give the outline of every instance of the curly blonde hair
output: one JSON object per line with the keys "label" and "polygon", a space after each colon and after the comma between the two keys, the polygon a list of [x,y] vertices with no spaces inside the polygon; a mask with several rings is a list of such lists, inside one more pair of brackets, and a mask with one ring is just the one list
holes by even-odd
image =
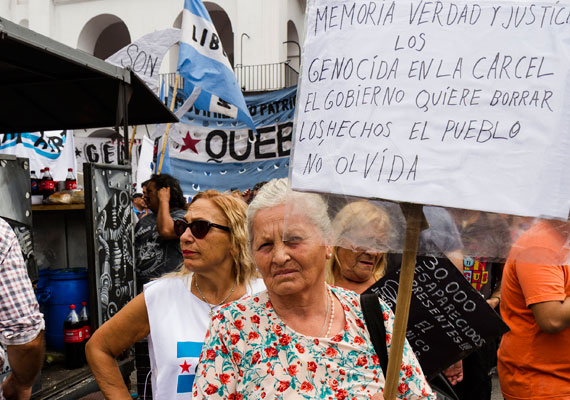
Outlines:
{"label": "curly blonde hair", "polygon": [[[328,284],[335,284],[335,275],[340,273],[340,266],[338,261],[337,252],[338,248],[343,246],[338,245],[344,240],[350,240],[352,235],[356,232],[360,232],[369,233],[371,240],[377,245],[379,244],[387,249],[389,248],[392,227],[388,213],[382,208],[366,200],[359,200],[345,205],[336,215],[332,223],[332,231],[334,244],[332,257],[327,262],[325,273],[325,278]],[[384,254],[373,268],[373,275],[375,280],[379,279],[384,275],[386,267],[386,256]]]}
{"label": "curly blonde hair", "polygon": [[[237,282],[240,284],[248,283],[257,276],[250,250],[246,225],[246,212],[247,204],[241,199],[232,194],[222,193],[215,190],[206,190],[195,195],[187,208],[190,208],[194,202],[200,199],[209,200],[220,210],[227,220],[230,231],[230,238],[234,263],[234,271],[236,275]],[[176,272],[166,276],[181,276],[191,273],[182,263]]]}

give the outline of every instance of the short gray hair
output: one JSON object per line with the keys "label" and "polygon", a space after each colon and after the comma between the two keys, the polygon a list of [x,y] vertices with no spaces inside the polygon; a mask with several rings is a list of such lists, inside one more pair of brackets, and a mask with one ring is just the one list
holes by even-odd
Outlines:
{"label": "short gray hair", "polygon": [[292,191],[289,187],[289,182],[287,178],[271,180],[263,186],[248,207],[247,212],[247,225],[250,244],[253,240],[253,223],[257,212],[261,210],[276,207],[285,204],[289,201],[293,205],[295,212],[302,212],[306,217],[312,221],[322,234],[323,238],[328,239],[331,231],[331,223],[327,211],[327,205],[321,196],[317,194]]}

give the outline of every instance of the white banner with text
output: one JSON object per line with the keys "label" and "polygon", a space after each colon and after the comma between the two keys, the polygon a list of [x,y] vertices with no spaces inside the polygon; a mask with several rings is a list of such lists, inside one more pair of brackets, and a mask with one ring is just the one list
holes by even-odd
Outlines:
{"label": "white banner with text", "polygon": [[483,2],[364,1],[314,0],[308,7],[303,65],[300,80],[294,141],[292,185],[295,190],[324,192],[520,215],[566,218],[570,207],[570,134],[569,130],[570,8],[568,1],[540,2],[487,1]]}

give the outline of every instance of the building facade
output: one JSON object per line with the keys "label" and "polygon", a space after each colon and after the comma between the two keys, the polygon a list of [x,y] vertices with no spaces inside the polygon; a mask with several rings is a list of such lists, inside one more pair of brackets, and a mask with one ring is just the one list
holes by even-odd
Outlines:
{"label": "building facade", "polygon": [[[180,27],[184,0],[0,0],[0,16],[72,47],[77,48],[95,56],[104,59],[128,44],[149,33],[172,27]],[[268,76],[260,77],[259,75],[272,75],[271,68],[275,69],[278,64],[285,64],[298,73],[300,56],[300,40],[303,36],[306,0],[217,0],[204,2],[218,31],[229,59],[239,78],[245,75],[256,75],[258,80],[267,82]],[[162,64],[160,73],[172,73],[176,71],[177,49],[173,47]],[[247,88],[245,83],[241,86],[246,90],[258,91],[275,89],[275,87],[252,86]]]}
{"label": "building facade", "polygon": [[[184,0],[0,0],[0,16],[67,45],[84,51],[103,60],[146,34],[169,28],[181,28]],[[219,35],[242,90],[258,92],[279,89],[296,84],[300,63],[301,41],[304,36],[304,19],[306,0],[216,0],[204,1]],[[178,57],[178,46],[174,45],[162,61],[160,71],[162,78],[172,84]],[[75,131],[77,136],[108,137],[115,134],[111,129],[100,129],[92,131]]]}

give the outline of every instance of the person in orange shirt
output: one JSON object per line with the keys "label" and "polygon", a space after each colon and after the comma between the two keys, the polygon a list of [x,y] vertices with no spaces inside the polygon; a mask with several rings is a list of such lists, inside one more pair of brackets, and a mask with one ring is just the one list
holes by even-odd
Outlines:
{"label": "person in orange shirt", "polygon": [[569,242],[570,222],[541,220],[519,238],[512,248],[503,273],[502,288],[501,314],[511,330],[503,336],[498,353],[498,370],[501,389],[506,400],[539,399],[570,399],[570,291]]}

